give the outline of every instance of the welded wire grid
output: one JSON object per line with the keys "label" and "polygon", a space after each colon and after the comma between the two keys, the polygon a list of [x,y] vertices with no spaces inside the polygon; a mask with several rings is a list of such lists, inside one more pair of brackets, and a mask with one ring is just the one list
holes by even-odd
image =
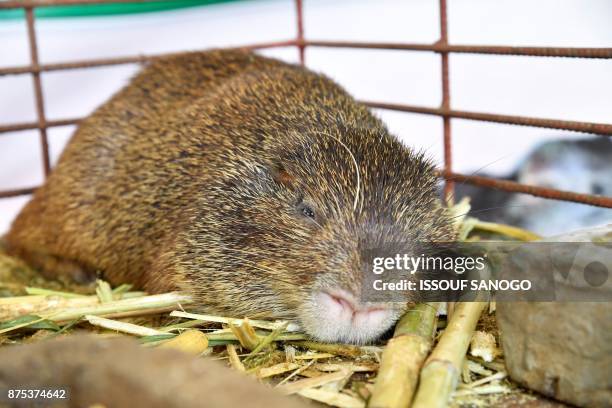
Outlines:
{"label": "welded wire grid", "polygon": [[[596,134],[606,138],[612,135],[612,124],[571,121],[456,110],[451,108],[449,74],[449,53],[487,54],[544,57],[612,59],[612,48],[576,48],[463,45],[452,45],[448,43],[448,21],[446,0],[439,0],[440,38],[434,44],[307,40],[304,33],[303,18],[303,0],[295,0],[296,16],[296,38],[288,40],[246,45],[240,48],[255,49],[294,46],[298,48],[300,63],[305,64],[305,47],[322,47],[368,49],[399,50],[439,53],[441,57],[442,102],[439,108],[369,101],[361,101],[370,107],[398,111],[439,116],[443,118],[444,158],[444,167],[437,172],[446,180],[445,197],[453,197],[453,182],[461,182],[513,192],[524,193],[545,198],[577,202],[596,206],[612,208],[612,198],[533,186],[492,178],[454,173],[452,166],[452,142],[451,123],[453,118],[565,130]],[[51,172],[47,129],[56,126],[63,126],[77,123],[81,118],[69,118],[57,120],[46,120],[40,73],[54,71],[144,62],[159,55],[141,55],[126,57],[83,60],[46,64],[39,63],[34,12],[35,7],[48,7],[60,5],[73,5],[159,1],[155,0],[30,0],[0,2],[0,9],[21,8],[25,10],[31,63],[27,66],[0,68],[0,76],[30,74],[33,80],[37,122],[0,124],[0,133],[32,129],[39,129],[42,152],[42,160],[45,176]],[[36,187],[0,191],[0,198],[31,194]]]}

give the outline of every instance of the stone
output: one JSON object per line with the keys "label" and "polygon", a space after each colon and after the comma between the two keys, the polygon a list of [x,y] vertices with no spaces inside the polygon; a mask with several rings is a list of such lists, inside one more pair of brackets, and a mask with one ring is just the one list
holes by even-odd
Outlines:
{"label": "stone", "polygon": [[[508,302],[498,303],[496,313],[501,336],[506,366],[512,379],[529,388],[556,399],[579,406],[594,407],[612,407],[612,302],[556,301],[552,302]],[[582,265],[580,277],[555,277],[555,282],[565,285],[561,290],[565,293],[580,291],[588,296],[589,291],[596,291],[598,298],[605,292],[612,300],[612,263],[606,262],[607,266],[602,270],[598,264],[594,270],[589,270],[590,260],[588,255],[581,258],[580,253],[575,257],[557,257],[555,266],[563,269],[565,260],[570,258],[573,265],[564,265],[574,274],[573,267]],[[610,243],[612,236],[612,225],[546,240],[549,242],[561,242]]]}
{"label": "stone", "polygon": [[65,401],[53,400],[54,406],[69,407],[103,406],[110,407],[178,407],[216,407],[303,408],[309,406],[294,398],[283,396],[270,388],[224,366],[217,362],[191,356],[176,350],[144,347],[134,340],[125,338],[113,339],[77,334],[27,345],[3,346],[0,352],[0,406],[6,402],[7,389],[66,388],[69,396]]}

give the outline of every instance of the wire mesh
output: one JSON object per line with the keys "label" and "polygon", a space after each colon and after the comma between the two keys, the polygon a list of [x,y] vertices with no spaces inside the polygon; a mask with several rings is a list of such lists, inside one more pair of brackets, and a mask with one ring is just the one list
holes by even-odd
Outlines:
{"label": "wire mesh", "polygon": [[[544,57],[604,59],[612,59],[612,48],[527,47],[476,45],[456,45],[448,43],[448,20],[446,0],[439,0],[440,30],[440,39],[432,44],[307,40],[304,33],[303,0],[295,0],[296,18],[296,36],[292,39],[245,45],[239,48],[254,49],[294,46],[298,48],[300,64],[304,64],[306,47],[321,47],[417,51],[438,53],[441,57],[442,100],[439,108],[387,103],[376,101],[361,101],[370,107],[397,111],[439,116],[443,118],[444,167],[437,173],[446,180],[444,193],[447,198],[453,197],[453,182],[462,182],[512,192],[529,194],[543,198],[577,202],[596,206],[612,208],[612,198],[533,186],[486,177],[454,173],[452,166],[452,118],[591,133],[606,137],[612,136],[612,124],[574,121],[457,110],[451,108],[449,53],[487,54]],[[0,134],[4,133],[32,129],[39,129],[43,167],[46,177],[51,170],[47,132],[47,128],[79,123],[80,118],[69,118],[57,120],[47,120],[40,76],[44,72],[145,62],[161,55],[139,55],[125,57],[70,61],[48,64],[39,64],[34,11],[35,7],[50,7],[62,5],[73,5],[157,1],[161,0],[30,0],[10,1],[0,2],[0,9],[21,8],[25,10],[30,54],[30,64],[26,66],[0,68],[0,76],[28,74],[32,76],[37,118],[36,122],[0,124]],[[33,193],[35,186],[17,189],[0,191],[0,199]]]}

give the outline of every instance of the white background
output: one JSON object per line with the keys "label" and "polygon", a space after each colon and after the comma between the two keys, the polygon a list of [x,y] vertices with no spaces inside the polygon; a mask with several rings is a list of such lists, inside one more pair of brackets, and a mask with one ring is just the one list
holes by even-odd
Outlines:
{"label": "white background", "polygon": [[[294,38],[296,33],[294,3],[290,0],[261,0],[138,15],[38,20],[39,55],[42,63],[208,48]],[[450,60],[452,108],[457,109],[607,123],[612,122],[612,61],[473,55],[451,55]],[[483,44],[585,47],[612,47],[612,0],[449,0],[449,41],[454,44]],[[437,107],[441,100],[440,61],[438,54],[420,52],[311,48],[306,53],[307,66],[327,73],[359,98]],[[305,33],[307,38],[347,40],[432,43],[439,38],[438,0],[355,0],[349,1],[305,0]],[[508,173],[533,145],[548,138],[579,137],[568,132],[457,120],[453,121],[455,171],[470,172],[487,165],[486,171],[496,174]],[[42,74],[47,119],[61,119],[86,115],[127,82],[138,68],[135,64],[111,67],[46,73]],[[43,181],[37,130],[0,134],[0,190],[34,186]],[[442,162],[442,125],[439,117],[385,111],[375,111],[406,144],[427,150],[438,162]],[[28,122],[36,119],[31,76],[0,76],[0,123]],[[0,20],[0,66],[21,66],[29,63],[25,23],[20,20]],[[28,197],[0,200],[0,233],[6,229]],[[75,127],[67,126],[48,130],[54,162]],[[296,62],[298,54],[293,47],[264,51],[269,55]]]}

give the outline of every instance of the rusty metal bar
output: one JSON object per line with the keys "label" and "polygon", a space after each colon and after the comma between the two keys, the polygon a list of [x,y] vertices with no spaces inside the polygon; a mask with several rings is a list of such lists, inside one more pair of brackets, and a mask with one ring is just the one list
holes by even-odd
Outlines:
{"label": "rusty metal bar", "polygon": [[411,105],[387,103],[368,101],[360,101],[370,107],[405,112],[443,116],[454,118],[516,125],[556,129],[587,133],[605,136],[612,136],[612,124],[560,120],[508,115],[495,114],[456,110],[447,110],[440,108],[434,108]]}
{"label": "rusty metal bar", "polygon": [[[445,110],[441,108],[435,108],[410,105],[396,104],[368,101],[360,101],[369,107],[413,113],[424,114],[471,120],[508,124],[565,130],[594,134],[601,136],[612,136],[612,124],[570,121],[527,117],[520,116],[502,115],[476,112],[453,110]],[[0,133],[32,129],[38,129],[40,125],[36,122],[12,124],[0,126]],[[81,118],[68,118],[70,119],[50,120],[45,122],[45,127],[52,127],[70,125],[78,122]]]}
{"label": "rusty metal bar", "polygon": [[[445,45],[438,43],[433,45],[419,44],[371,43],[328,41],[306,41],[299,38],[300,33],[298,29],[298,38],[294,40],[289,40],[248,45],[235,48],[257,49],[271,48],[289,46],[299,46],[302,50],[307,46],[320,47],[351,48],[397,50],[430,51],[441,53],[459,53],[494,54],[525,56],[584,58],[612,59],[612,48],[549,48],[527,47],[477,46]],[[24,66],[0,68],[0,76],[26,74],[36,72],[51,71],[123,64],[144,62],[153,58],[171,54],[147,55],[84,60],[61,63],[42,64],[38,67]]]}
{"label": "rusty metal bar", "polygon": [[[76,69],[117,65],[136,63],[144,63],[156,58],[169,56],[177,53],[165,53],[163,54],[131,56],[124,57],[104,58],[57,63],[41,64],[37,67],[27,66],[0,68],[0,76],[9,75],[17,75],[31,73],[52,71]],[[293,46],[297,45],[297,40],[286,40],[280,41],[250,44],[232,48],[253,50],[260,49]]]}
{"label": "rusty metal bar", "polygon": [[297,31],[296,44],[298,48],[299,52],[299,56],[300,64],[303,65],[305,64],[305,47],[306,47],[304,39],[303,11],[303,0],[295,0],[296,11],[297,25]]}
{"label": "rusty metal bar", "polygon": [[[35,100],[40,136],[44,174],[46,178],[50,172],[50,160],[48,138],[46,128],[46,122],[44,110],[44,104],[40,72],[32,72],[33,83],[35,96]],[[26,19],[31,61],[31,65],[33,69],[37,70],[39,66],[39,62],[35,29],[34,24],[33,8],[26,8]]]}
{"label": "rusty metal bar", "polygon": [[33,193],[36,189],[38,187],[33,187],[29,188],[25,188],[10,190],[0,191],[0,199],[20,196],[27,195]]}
{"label": "rusty metal bar", "polygon": [[[450,110],[450,96],[449,73],[449,63],[448,52],[441,52],[441,66],[442,96],[441,109],[446,111]],[[451,118],[448,116],[443,116],[443,134],[444,156],[444,170],[448,173],[452,173],[452,150],[451,127]],[[448,32],[447,7],[446,0],[439,0],[440,27],[440,38],[438,43],[442,45],[448,45]],[[454,184],[452,180],[447,179],[444,188],[444,195],[446,200],[450,201],[454,195]]]}
{"label": "rusty metal bar", "polygon": [[33,73],[75,69],[84,68],[99,67],[117,65],[135,63],[142,63],[152,59],[150,57],[142,55],[140,56],[120,57],[110,58],[95,59],[80,61],[58,63],[42,64],[36,68],[24,67],[12,67],[0,68],[0,76],[5,75],[16,75],[29,73]]}
{"label": "rusty metal bar", "polygon": [[[271,48],[297,45],[302,49],[307,46],[320,47],[376,49],[397,50],[430,51],[441,53],[455,53],[459,52],[470,53],[514,55],[547,56],[578,58],[591,58],[612,59],[612,48],[569,48],[505,47],[492,46],[488,47],[451,45],[444,45],[437,43],[433,45],[415,44],[373,43],[318,41],[306,41],[299,38],[300,33],[298,29],[298,38],[294,40],[289,40],[248,45],[234,48],[255,49]],[[156,57],[164,56],[172,54],[146,55],[74,61],[62,63],[43,64],[38,67],[25,66],[0,68],[0,76],[7,75],[16,75],[37,72],[83,68],[144,62]]]}
{"label": "rusty metal bar", "polygon": [[546,57],[584,58],[599,59],[608,59],[612,58],[612,48],[586,48],[564,47],[522,47],[491,45],[458,45],[442,44],[438,42],[431,44],[413,43],[373,42],[334,41],[314,40],[304,41],[304,45],[315,47],[348,48],[392,50],[425,51],[441,53],[458,53],[481,54]]}
{"label": "rusty metal bar", "polygon": [[[497,189],[510,192],[527,194],[539,197],[564,201],[570,201],[578,203],[607,208],[612,208],[612,197],[608,197],[584,194],[527,185],[514,182],[473,175],[467,175],[455,173],[446,173],[442,170],[438,170],[438,176],[457,182],[463,182],[484,187]],[[0,198],[6,198],[30,194],[37,188],[24,188],[14,190],[0,191]]]}
{"label": "rusty metal bar", "polygon": [[[41,127],[38,122],[30,122],[26,123],[22,123],[12,124],[0,126],[0,133],[20,131],[34,129],[40,129]],[[74,118],[70,119],[52,120],[47,120],[44,125],[45,128],[54,127],[64,126],[76,124],[82,119],[80,118]]]}
{"label": "rusty metal bar", "polygon": [[442,171],[438,171],[439,176],[443,177],[447,180],[452,180],[456,182],[464,182],[478,186],[492,188],[510,192],[523,193],[543,198],[587,204],[600,207],[612,208],[612,197],[583,194],[553,189],[533,186],[505,180],[499,180],[491,178],[473,175],[470,176],[456,173],[449,173]]}
{"label": "rusty metal bar", "polygon": [[590,48],[568,47],[524,47],[502,46],[456,45],[448,45],[445,49],[449,52],[456,53],[506,55],[543,57],[587,58],[596,59],[607,59],[612,58],[612,48]]}

